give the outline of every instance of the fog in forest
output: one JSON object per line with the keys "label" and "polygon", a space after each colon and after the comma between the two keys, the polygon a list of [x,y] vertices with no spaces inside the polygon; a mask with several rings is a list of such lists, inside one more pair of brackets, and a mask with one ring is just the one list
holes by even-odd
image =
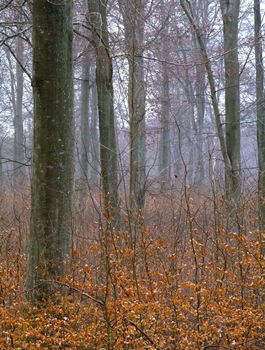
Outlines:
{"label": "fog in forest", "polygon": [[0,0],[0,349],[161,350],[204,350],[209,349],[260,350],[265,348],[264,326],[265,139],[264,30],[265,5],[258,0]]}

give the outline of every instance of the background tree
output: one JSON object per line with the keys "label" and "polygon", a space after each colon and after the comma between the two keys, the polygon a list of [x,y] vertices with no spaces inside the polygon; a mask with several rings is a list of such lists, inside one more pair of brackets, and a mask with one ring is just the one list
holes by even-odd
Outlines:
{"label": "background tree", "polygon": [[87,180],[88,178],[89,152],[90,153],[89,147],[90,143],[90,130],[89,119],[90,115],[89,111],[90,107],[91,77],[90,70],[91,72],[91,67],[89,53],[89,48],[90,47],[86,46],[83,55],[81,83],[80,109],[81,119],[81,130],[80,159],[81,175],[81,179]]}
{"label": "background tree", "polygon": [[145,92],[144,69],[144,57],[143,59],[144,47],[145,5],[145,0],[119,0],[120,12],[122,13],[125,32],[125,42],[128,60],[129,69],[128,86],[128,100],[129,112],[130,134],[130,205],[133,215],[135,215],[135,211],[143,209],[145,200],[145,186],[146,176],[145,172],[146,160],[146,147],[145,143],[146,138],[145,121]]}
{"label": "background tree", "polygon": [[[205,71],[205,67],[204,63],[200,54],[200,49],[195,35],[194,40],[194,45],[196,53],[197,59],[195,78],[195,93],[197,117],[196,120],[196,158],[195,183],[197,185],[202,185],[205,181],[205,169],[204,158],[203,154],[204,146],[203,130],[205,119],[206,90]],[[198,19],[201,30],[201,37],[204,42],[206,48],[207,45],[207,36],[205,33],[207,29],[207,21],[209,10],[209,0],[203,1],[196,1],[196,16]]]}
{"label": "background tree", "polygon": [[210,60],[202,34],[195,17],[194,18],[193,10],[189,1],[184,0],[180,0],[180,3],[183,9],[196,36],[200,50],[203,64],[204,63],[210,90],[210,94],[214,116],[214,120],[216,131],[217,136],[219,140],[221,153],[223,158],[225,169],[229,169],[226,171],[231,171],[231,165],[227,150],[226,139],[223,130],[222,126],[221,113],[218,99],[216,83],[215,80],[211,61]]}
{"label": "background tree", "polygon": [[19,35],[16,39],[16,56],[17,60],[16,65],[16,86],[15,91],[16,91],[15,95],[14,118],[14,133],[15,131],[14,140],[14,170],[16,175],[20,174],[22,176],[23,171],[21,167],[22,166],[18,167],[18,163],[24,163],[24,143],[23,120],[23,79],[24,81],[23,72],[22,68],[24,63],[24,47],[23,40]]}
{"label": "background tree", "polygon": [[265,230],[265,202],[264,204],[265,196],[265,107],[264,84],[264,70],[263,63],[262,44],[261,21],[261,17],[260,0],[254,0],[254,15],[255,37],[255,46],[256,88],[256,104],[257,126],[257,133],[258,155],[258,181],[259,203],[259,214],[260,228],[262,231]]}
{"label": "background tree", "polygon": [[240,91],[238,51],[238,23],[240,4],[240,0],[220,0],[223,22],[224,48],[225,81],[225,124],[226,144],[227,152],[231,166],[230,168],[225,168],[225,182],[226,196],[228,203],[232,201],[234,205],[238,206],[241,193],[241,167],[240,144]]}
{"label": "background tree", "polygon": [[98,107],[99,119],[100,151],[101,175],[105,215],[108,217],[118,217],[119,207],[118,182],[117,157],[117,153],[114,110],[113,89],[113,73],[112,60],[110,52],[107,19],[107,2],[98,0],[88,1],[88,21],[92,31],[92,38],[96,51],[96,78]]}
{"label": "background tree", "polygon": [[[159,175],[161,178],[161,190],[163,191],[168,185],[170,178],[170,91],[169,68],[167,62],[168,57],[169,53],[168,42],[169,38],[168,27],[167,23],[163,25],[165,28],[161,34],[162,46],[162,54],[161,65],[162,75],[161,98],[161,131],[160,138],[159,171]],[[164,12],[165,10],[165,4],[162,5]]]}
{"label": "background tree", "polygon": [[[93,77],[91,82],[92,86],[91,87],[91,101],[90,105],[91,107],[90,132],[90,136],[91,144],[90,142],[91,156],[91,165],[90,180],[93,185],[97,185],[99,177],[100,169],[99,143],[98,126],[98,107],[97,90],[95,72],[95,68],[94,71]],[[95,67],[95,58],[93,61],[93,67]]]}
{"label": "background tree", "polygon": [[[164,190],[169,181],[170,177],[170,117],[170,90],[168,68],[166,62],[162,62],[162,82],[161,115],[161,120],[162,118],[161,125],[162,131],[160,137],[160,156],[159,167],[160,165],[159,173],[161,177],[161,190]],[[163,45],[164,50],[163,51],[167,52],[165,45]]]}

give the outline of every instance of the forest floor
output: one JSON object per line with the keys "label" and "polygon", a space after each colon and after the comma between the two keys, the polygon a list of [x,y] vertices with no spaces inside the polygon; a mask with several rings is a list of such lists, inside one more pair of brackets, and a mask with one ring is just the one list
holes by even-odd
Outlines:
{"label": "forest floor", "polygon": [[191,189],[186,188],[179,191],[172,190],[159,194],[148,195],[146,203],[145,224],[136,230],[132,227],[130,217],[124,214],[120,229],[102,227],[90,197],[77,203],[73,218],[73,261],[70,274],[63,279],[51,281],[56,288],[56,303],[50,302],[40,306],[32,306],[27,302],[25,290],[27,263],[27,236],[29,229],[30,201],[29,191],[6,190],[2,195],[0,209],[0,349],[32,349],[129,350],[152,349],[201,350],[205,349],[236,350],[265,350],[264,285],[264,268],[261,251],[261,235],[257,228],[255,193],[247,195],[242,202],[240,227],[232,231],[228,229],[229,218],[225,212],[225,205],[222,196],[215,195],[208,189],[199,194]]}

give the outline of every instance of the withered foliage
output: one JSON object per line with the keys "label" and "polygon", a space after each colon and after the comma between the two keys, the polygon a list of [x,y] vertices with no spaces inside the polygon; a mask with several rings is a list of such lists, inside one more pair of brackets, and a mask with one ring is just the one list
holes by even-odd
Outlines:
{"label": "withered foliage", "polygon": [[16,196],[15,204],[10,193],[6,192],[1,199],[0,292],[0,349],[68,349],[91,350],[116,349],[124,350],[161,349],[184,350],[207,349],[259,350],[265,348],[264,287],[263,262],[261,252],[261,235],[256,229],[257,225],[253,200],[250,195],[242,208],[244,224],[239,235],[226,229],[226,219],[222,198],[216,198],[215,203],[205,194],[184,193],[172,193],[166,197],[148,197],[145,224],[137,233],[128,229],[130,220],[126,216],[119,232],[101,228],[91,211],[92,204],[88,201],[77,209],[74,217],[72,273],[62,280],[50,281],[56,288],[56,302],[48,302],[40,306],[27,303],[25,291],[26,256],[29,208],[26,196]]}

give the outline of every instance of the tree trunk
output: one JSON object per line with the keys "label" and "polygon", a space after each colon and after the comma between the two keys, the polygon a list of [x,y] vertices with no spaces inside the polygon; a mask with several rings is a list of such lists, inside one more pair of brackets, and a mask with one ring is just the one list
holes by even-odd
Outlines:
{"label": "tree trunk", "polygon": [[2,156],[3,156],[2,152],[3,144],[3,140],[1,140],[0,143],[0,195],[2,194],[4,185],[4,178],[3,169]]}
{"label": "tree trunk", "polygon": [[144,79],[143,58],[137,58],[130,55],[129,68],[129,104],[130,126],[130,204],[132,212],[136,210],[143,210],[145,201],[145,187],[146,175],[145,171],[146,155],[146,146],[145,141],[146,137],[145,126],[145,102]]}
{"label": "tree trunk", "polygon": [[[162,68],[162,86],[161,115],[162,119],[161,126],[162,131],[160,137],[160,167],[159,171],[161,180],[161,190],[164,190],[169,182],[170,178],[170,131],[169,127],[170,109],[170,99],[169,82],[168,69],[167,65],[163,61]],[[165,46],[162,50],[165,51]]]}
{"label": "tree trunk", "polygon": [[224,46],[225,81],[225,121],[226,147],[228,156],[230,161],[231,168],[225,170],[225,180],[226,198],[228,202],[237,207],[239,203],[241,194],[241,177],[240,144],[240,103],[239,80],[238,44],[238,21],[240,4],[240,0],[220,0],[223,20]]}
{"label": "tree trunk", "polygon": [[146,173],[145,169],[146,161],[146,141],[145,118],[145,93],[144,70],[144,61],[143,57],[144,45],[144,4],[143,0],[120,0],[119,4],[122,13],[125,30],[125,38],[128,57],[129,71],[128,94],[129,117],[130,123],[130,203],[131,211],[133,215],[144,208],[145,198],[145,189]]}
{"label": "tree trunk", "polygon": [[222,125],[221,114],[219,106],[218,99],[217,90],[213,73],[211,62],[208,55],[201,31],[196,22],[190,2],[186,0],[180,0],[180,3],[190,23],[198,41],[199,46],[202,58],[202,62],[204,63],[207,76],[209,84],[211,96],[211,100],[215,119],[215,123],[217,135],[219,140],[220,146],[221,151],[224,162],[225,170],[227,173],[230,172],[232,173],[232,169],[231,160],[228,154],[227,149],[226,139],[223,130]]}
{"label": "tree trunk", "polygon": [[113,74],[112,59],[109,50],[109,37],[107,23],[107,2],[103,0],[88,1],[88,16],[93,32],[93,40],[96,50],[96,79],[98,103],[99,123],[100,145],[101,176],[105,216],[109,219],[113,218],[117,222],[119,215],[118,175],[117,160],[117,151],[115,129],[115,124],[113,92],[113,84],[112,80]]}
{"label": "tree trunk", "polygon": [[24,163],[24,144],[23,121],[23,115],[22,111],[23,105],[23,81],[24,83],[23,75],[23,71],[21,66],[24,62],[24,54],[23,39],[18,36],[16,40],[16,55],[17,59],[16,66],[16,95],[14,121],[14,171],[15,176],[23,177],[23,169],[19,163]]}
{"label": "tree trunk", "polygon": [[81,142],[80,147],[81,151],[80,153],[81,157],[80,161],[81,173],[81,179],[83,179],[85,184],[88,178],[89,151],[89,106],[90,84],[91,84],[90,79],[90,62],[87,49],[83,58],[82,69],[81,95],[80,107],[81,119]]}
{"label": "tree trunk", "polygon": [[[196,163],[195,183],[198,185],[202,185],[204,181],[204,170],[203,147],[203,130],[205,110],[205,87],[206,89],[205,80],[205,68],[200,56],[200,59],[196,67],[196,83],[195,88],[196,98],[197,120],[197,129],[196,142],[197,148]],[[198,48],[197,39],[195,46],[197,50]]]}
{"label": "tree trunk", "polygon": [[65,0],[60,6],[45,0],[34,0],[33,5],[33,77],[34,113],[34,141],[32,183],[32,202],[29,245],[28,288],[29,296],[33,301],[39,301],[48,298],[53,291],[52,285],[47,281],[55,279],[65,273],[70,261],[71,225],[73,181],[74,164],[73,159],[74,140],[73,129],[73,98],[72,75],[72,0]]}
{"label": "tree trunk", "polygon": [[264,84],[264,69],[263,65],[262,44],[261,21],[260,0],[254,0],[254,9],[255,31],[255,50],[256,72],[256,104],[257,126],[257,133],[258,155],[258,182],[259,204],[259,222],[260,230],[263,231],[265,230],[265,167],[265,107]]}
{"label": "tree trunk", "polygon": [[23,64],[23,59],[24,53],[23,42],[21,38],[17,36],[16,41],[16,76],[13,71],[10,49],[6,48],[6,56],[8,61],[10,73],[11,83],[11,97],[13,113],[14,138],[13,149],[13,168],[15,179],[14,183],[17,183],[17,179],[23,180],[23,176],[22,163],[24,163],[24,148],[23,117],[22,113],[23,105],[23,85],[24,81],[23,76],[23,71],[20,64]]}
{"label": "tree trunk", "polygon": [[99,167],[99,145],[98,124],[98,108],[97,89],[96,82],[94,82],[91,89],[92,93],[91,94],[91,125],[90,129],[91,149],[91,170],[90,179],[92,184],[94,185],[98,184],[98,175],[100,170]]}

